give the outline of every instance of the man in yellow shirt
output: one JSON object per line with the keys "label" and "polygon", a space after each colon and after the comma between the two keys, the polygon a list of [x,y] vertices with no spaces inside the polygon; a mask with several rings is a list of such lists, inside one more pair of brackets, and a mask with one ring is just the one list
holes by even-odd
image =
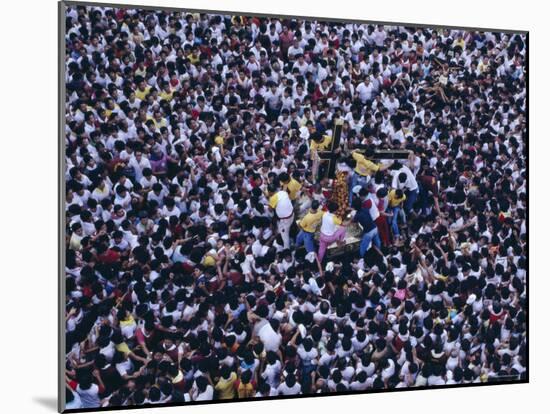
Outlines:
{"label": "man in yellow shirt", "polygon": [[74,250],[76,251],[81,249],[81,241],[83,238],[83,232],[82,225],[78,222],[77,222],[72,225],[71,229],[73,233],[72,233],[69,244],[70,249]]}
{"label": "man in yellow shirt", "polygon": [[283,172],[279,176],[279,180],[282,186],[283,190],[287,191],[288,194],[291,201],[295,201],[298,197],[301,189],[302,188],[302,184],[294,178],[290,177],[288,173]]}
{"label": "man in yellow shirt", "polygon": [[142,79],[139,83],[135,93],[136,98],[143,101],[148,93],[150,92],[151,87],[147,85],[144,79]]}
{"label": "man in yellow shirt", "polygon": [[458,34],[458,36],[453,43],[452,47],[454,48],[457,46],[464,50],[465,46],[465,41],[462,34]]}
{"label": "man in yellow shirt", "polygon": [[153,117],[148,117],[148,119],[152,119],[156,128],[159,129],[163,127],[167,127],[169,125],[168,124],[165,118],[163,118],[161,112],[157,110],[157,111],[154,112]]}
{"label": "man in yellow shirt", "polygon": [[388,200],[390,208],[401,207],[403,203],[406,199],[406,196],[401,189],[393,189],[389,192],[388,196]]}
{"label": "man in yellow shirt", "polygon": [[220,371],[220,377],[215,386],[215,389],[218,393],[218,398],[223,400],[226,399],[235,399],[235,381],[237,380],[237,376],[235,372],[230,369],[227,365],[223,365]]}
{"label": "man in yellow shirt", "polygon": [[352,157],[355,161],[356,165],[352,175],[349,197],[349,202],[351,206],[353,192],[353,188],[359,185],[363,187],[367,186],[371,176],[379,171],[383,171],[390,166],[379,163],[376,163],[370,160],[374,155],[374,150],[371,148],[366,148],[364,155],[357,151],[352,152]]}
{"label": "man in yellow shirt", "polygon": [[195,65],[199,63],[200,59],[199,51],[198,47],[195,46],[187,57],[192,64]]}
{"label": "man in yellow shirt", "polygon": [[332,137],[327,135],[323,135],[319,132],[315,132],[311,135],[310,148],[310,152],[312,155],[317,152],[330,150],[330,148],[332,141]]}
{"label": "man in yellow shirt", "polygon": [[320,204],[318,200],[313,200],[312,202],[310,211],[300,220],[297,223],[300,230],[296,239],[296,248],[304,244],[307,252],[309,253],[315,251],[314,239],[314,235],[323,217],[323,211],[318,208]]}
{"label": "man in yellow shirt", "polygon": [[170,83],[168,82],[164,82],[162,88],[161,92],[159,94],[160,98],[169,102],[173,99],[173,92],[170,86]]}
{"label": "man in yellow shirt", "polygon": [[401,189],[392,189],[388,195],[388,205],[393,214],[391,221],[391,226],[394,237],[399,237],[400,235],[398,223],[398,216],[402,214],[402,208],[403,204],[407,197],[406,196]]}

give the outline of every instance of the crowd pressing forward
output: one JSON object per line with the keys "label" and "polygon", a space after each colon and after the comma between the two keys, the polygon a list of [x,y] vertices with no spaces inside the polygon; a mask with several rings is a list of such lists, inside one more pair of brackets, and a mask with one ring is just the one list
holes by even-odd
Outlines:
{"label": "crowd pressing forward", "polygon": [[[498,32],[176,12],[70,5],[66,14],[65,126],[66,230],[66,408],[109,407],[494,382],[520,380],[526,377],[527,188],[526,161],[526,40],[524,35]],[[343,187],[319,165],[319,153],[331,148],[337,157],[336,173],[346,181]],[[377,159],[376,150],[407,150],[409,157],[397,161]],[[336,257],[333,251],[348,244],[351,227],[360,230],[357,246]],[[343,122],[340,140],[332,149],[335,123]],[[333,195],[344,188],[343,205]]]}

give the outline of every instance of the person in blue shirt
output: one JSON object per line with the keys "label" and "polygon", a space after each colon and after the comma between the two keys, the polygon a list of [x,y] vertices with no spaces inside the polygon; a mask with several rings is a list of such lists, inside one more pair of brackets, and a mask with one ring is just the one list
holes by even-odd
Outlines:
{"label": "person in blue shirt", "polygon": [[367,200],[363,202],[359,199],[354,200],[354,207],[357,212],[353,219],[363,228],[363,235],[360,243],[360,247],[359,251],[362,258],[369,249],[372,242],[378,247],[380,247],[381,243],[377,227],[370,214],[370,206],[371,200]]}

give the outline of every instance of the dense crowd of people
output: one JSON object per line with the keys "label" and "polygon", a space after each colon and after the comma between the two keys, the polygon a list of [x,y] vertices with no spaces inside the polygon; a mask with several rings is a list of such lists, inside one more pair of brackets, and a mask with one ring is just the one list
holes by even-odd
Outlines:
{"label": "dense crowd of people", "polygon": [[[316,21],[69,5],[66,15],[65,191],[66,195],[66,408],[91,408],[509,381],[524,379],[527,372],[526,39],[520,34],[467,30]],[[343,188],[319,161],[322,151],[335,153],[336,172],[347,181]],[[407,157],[395,160],[380,158],[378,150],[407,150]],[[360,229],[359,241],[348,250],[350,228]],[[335,124],[343,122],[338,143],[334,138]]]}

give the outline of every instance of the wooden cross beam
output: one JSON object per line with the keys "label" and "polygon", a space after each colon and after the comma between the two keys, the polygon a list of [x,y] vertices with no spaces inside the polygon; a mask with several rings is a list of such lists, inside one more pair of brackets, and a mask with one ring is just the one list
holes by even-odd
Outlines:
{"label": "wooden cross beam", "polygon": [[335,119],[330,149],[327,151],[323,151],[318,153],[319,172],[321,177],[335,178],[336,165],[339,157],[340,157],[340,153],[335,151],[340,147],[340,143],[343,124],[345,122],[340,118],[336,120]]}
{"label": "wooden cross beam", "polygon": [[[411,153],[411,150],[401,149],[375,149],[374,153],[371,158],[378,160],[391,160],[408,159]],[[368,145],[361,144],[355,145],[354,149],[361,150],[367,149]]]}
{"label": "wooden cross beam", "polygon": [[[318,181],[322,178],[335,178],[336,165],[341,154],[341,152],[336,150],[340,148],[341,133],[344,121],[341,118],[334,121],[334,125],[330,147],[330,149],[326,151],[320,151],[315,154],[312,154],[313,163],[312,167],[313,177]],[[376,150],[372,158],[379,160],[397,160],[408,159],[411,153],[410,151],[401,149],[391,150],[381,149],[383,150]],[[358,145],[354,148],[359,149],[366,148],[366,145]]]}

